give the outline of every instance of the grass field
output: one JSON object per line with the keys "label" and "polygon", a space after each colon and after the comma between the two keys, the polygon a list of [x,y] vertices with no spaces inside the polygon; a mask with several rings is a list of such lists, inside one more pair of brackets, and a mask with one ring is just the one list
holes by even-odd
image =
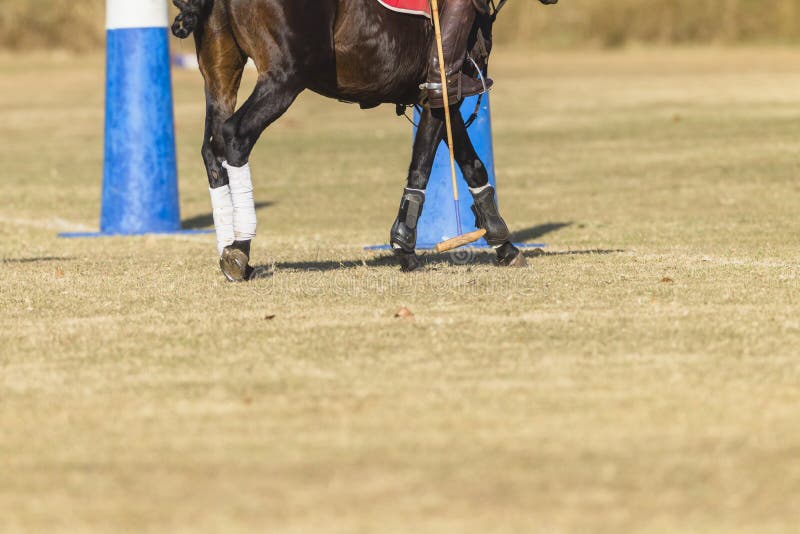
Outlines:
{"label": "grass field", "polygon": [[[798,263],[800,182],[800,49],[688,50],[537,54],[496,51],[493,107],[501,207],[519,239],[550,244],[524,271],[499,271],[483,256],[470,266],[452,265],[446,257],[429,257],[426,272],[404,276],[383,255],[364,252],[361,245],[384,242],[394,217],[409,156],[409,126],[388,107],[366,112],[308,94],[265,136],[253,158],[260,223],[255,262],[274,266],[274,276],[243,285],[227,284],[217,269],[212,236],[58,240],[56,232],[97,228],[102,152],[103,59],[44,56],[0,56],[0,175],[0,528],[3,532],[170,531],[369,532],[792,532],[800,520],[800,270]],[[207,185],[199,155],[204,102],[198,73],[178,72],[175,81],[182,210],[188,226],[209,225]],[[401,305],[413,310],[414,320],[393,317]]]}

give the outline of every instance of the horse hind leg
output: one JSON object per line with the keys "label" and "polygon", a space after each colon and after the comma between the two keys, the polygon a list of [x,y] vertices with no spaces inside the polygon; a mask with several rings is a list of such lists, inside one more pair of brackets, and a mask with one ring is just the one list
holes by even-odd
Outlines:
{"label": "horse hind leg", "polygon": [[456,106],[455,111],[452,115],[453,137],[455,158],[470,189],[473,199],[472,209],[476,220],[476,227],[487,230],[485,238],[488,244],[493,247],[497,255],[498,265],[510,267],[524,267],[527,263],[521,251],[511,243],[509,229],[499,212],[494,188],[489,183],[488,171],[474,149],[462,117]]}
{"label": "horse hind leg", "polygon": [[409,169],[406,186],[404,190],[398,214],[390,232],[390,244],[401,265],[401,269],[405,272],[411,272],[423,267],[415,252],[417,236],[417,223],[422,214],[425,200],[425,191],[427,187],[438,146],[444,136],[444,126],[442,121],[434,118],[430,109],[426,109],[421,116],[413,148],[412,159]]}

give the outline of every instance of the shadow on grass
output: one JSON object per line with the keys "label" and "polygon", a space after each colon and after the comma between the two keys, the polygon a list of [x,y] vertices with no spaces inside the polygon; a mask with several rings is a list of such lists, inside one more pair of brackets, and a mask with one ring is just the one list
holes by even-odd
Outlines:
{"label": "shadow on grass", "polygon": [[511,241],[515,243],[527,243],[538,239],[546,235],[568,227],[573,226],[573,222],[550,222],[547,223],[516,231],[512,233]]}
{"label": "shadow on grass", "polygon": [[[209,228],[213,228],[214,224],[213,217],[213,213],[208,213],[186,219],[182,221],[182,229],[187,230],[197,230]],[[258,210],[272,206],[274,202],[256,202],[255,204],[256,210]]]}
{"label": "shadow on grass", "polygon": [[73,261],[77,258],[71,257],[53,257],[48,256],[48,257],[19,258],[8,258],[0,259],[0,264],[28,264],[49,262],[64,261]]}
{"label": "shadow on grass", "polygon": [[[299,271],[330,271],[356,268],[361,266],[370,267],[399,267],[399,262],[392,253],[386,253],[365,260],[281,262],[276,264],[274,268]],[[487,265],[496,265],[496,256],[493,251],[482,249],[461,249],[448,253],[439,253],[424,251],[418,253],[422,262],[426,267],[435,269],[439,266],[452,265],[468,267],[472,265],[482,266]],[[524,243],[536,240],[543,236],[573,225],[573,222],[550,222],[514,232],[511,238],[513,242]],[[527,259],[533,259],[538,257],[580,255],[605,255],[626,252],[619,249],[596,249],[557,251],[552,252],[539,249],[523,250]],[[272,266],[262,266],[257,267],[263,270]]]}
{"label": "shadow on grass", "polygon": [[[399,262],[392,253],[385,253],[377,257],[361,260],[325,261],[278,262],[274,266],[276,270],[286,270],[320,272],[359,268],[363,266],[370,267],[399,267]],[[492,251],[487,251],[471,249],[463,249],[452,253],[439,253],[422,251],[419,255],[422,262],[425,267],[434,269],[439,266],[450,265],[465,267],[475,266],[496,265],[496,254]],[[525,257],[529,259],[576,255],[607,255],[626,252],[620,249],[593,249],[546,252],[540,249],[524,250]],[[256,269],[271,270],[272,266],[260,265]]]}

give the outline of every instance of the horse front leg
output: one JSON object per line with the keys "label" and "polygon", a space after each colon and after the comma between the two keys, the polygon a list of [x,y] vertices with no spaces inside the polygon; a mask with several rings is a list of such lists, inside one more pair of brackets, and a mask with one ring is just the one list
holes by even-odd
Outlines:
{"label": "horse front leg", "polygon": [[472,210],[476,218],[475,226],[486,230],[485,241],[495,249],[499,266],[523,267],[527,264],[525,258],[520,250],[511,243],[508,226],[500,214],[497,204],[495,188],[490,185],[487,169],[477,154],[469,137],[468,132],[460,112],[456,110],[452,115],[453,138],[455,158],[470,189],[473,199]]}
{"label": "horse front leg", "polygon": [[[226,248],[236,244],[234,204],[230,180],[225,164],[225,139],[223,130],[226,122],[234,113],[246,58],[239,49],[230,31],[209,31],[198,31],[195,35],[200,67],[205,83],[206,105],[206,117],[202,151],[202,155],[207,172],[217,243],[217,250],[224,273],[224,258]],[[218,9],[211,15],[218,18],[225,17]],[[233,279],[226,271],[228,279]],[[249,244],[246,248],[249,255]]]}
{"label": "horse front leg", "polygon": [[398,214],[390,233],[390,244],[401,264],[401,269],[405,272],[411,272],[419,269],[422,265],[415,252],[417,235],[417,224],[422,212],[425,200],[425,192],[430,176],[438,146],[444,136],[444,127],[443,116],[439,117],[434,115],[430,109],[425,109],[421,116],[413,148],[412,159],[409,169],[406,186],[403,193]]}
{"label": "horse front leg", "polygon": [[249,163],[250,154],[263,131],[286,111],[302,89],[293,73],[276,65],[268,72],[260,74],[253,93],[235,114],[225,122],[223,129],[225,144],[225,160],[222,164],[229,179],[233,211],[233,219],[234,241],[223,249],[221,260],[222,270],[229,280],[236,281],[249,280],[254,269],[249,265],[251,244],[256,235],[257,222],[254,198],[254,191]]}

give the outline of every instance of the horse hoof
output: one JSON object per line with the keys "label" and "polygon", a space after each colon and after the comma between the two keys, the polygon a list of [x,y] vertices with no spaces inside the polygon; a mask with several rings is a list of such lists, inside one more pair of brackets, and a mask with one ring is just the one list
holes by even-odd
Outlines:
{"label": "horse hoof", "polygon": [[514,248],[513,252],[505,256],[498,259],[498,265],[502,267],[515,268],[524,268],[528,266],[527,260],[522,252],[518,249]]}
{"label": "horse hoof", "polygon": [[424,267],[422,263],[414,252],[409,253],[403,252],[396,252],[400,261],[401,267],[401,271],[407,273],[413,272],[418,270]]}
{"label": "horse hoof", "polygon": [[520,251],[517,255],[508,265],[508,267],[513,268],[527,268],[528,264],[527,260],[523,253]]}
{"label": "horse hoof", "polygon": [[223,251],[220,261],[220,267],[223,273],[230,282],[239,282],[248,280],[253,272],[253,268],[249,266],[249,258],[243,251],[236,248],[226,247]]}

